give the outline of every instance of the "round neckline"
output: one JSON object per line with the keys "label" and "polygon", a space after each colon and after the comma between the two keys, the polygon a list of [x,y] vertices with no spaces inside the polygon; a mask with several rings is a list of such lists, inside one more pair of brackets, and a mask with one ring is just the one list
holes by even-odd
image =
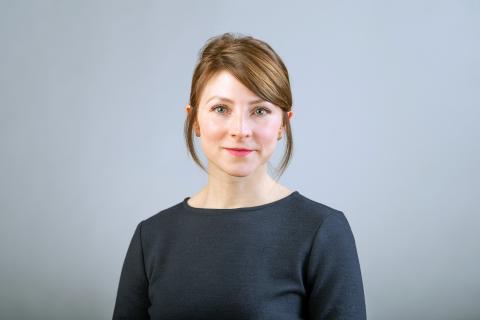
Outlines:
{"label": "round neckline", "polygon": [[231,208],[204,208],[194,207],[190,206],[187,201],[192,197],[185,197],[182,203],[183,207],[187,210],[191,212],[201,213],[205,215],[211,215],[235,213],[256,211],[275,206],[283,203],[300,194],[297,189],[285,197],[284,197],[271,202],[260,205],[247,207]]}

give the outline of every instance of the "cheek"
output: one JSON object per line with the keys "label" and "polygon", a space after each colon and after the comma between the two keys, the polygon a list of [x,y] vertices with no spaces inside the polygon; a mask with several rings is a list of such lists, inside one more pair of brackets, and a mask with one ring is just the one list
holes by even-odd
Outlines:
{"label": "cheek", "polygon": [[258,143],[267,154],[271,152],[275,149],[276,143],[277,143],[278,131],[276,126],[269,126],[271,125],[260,128],[259,127],[257,131],[256,129],[256,139]]}
{"label": "cheek", "polygon": [[224,125],[224,124],[218,122],[210,119],[205,119],[202,126],[201,132],[203,139],[201,140],[213,141],[221,139],[224,137],[226,129]]}

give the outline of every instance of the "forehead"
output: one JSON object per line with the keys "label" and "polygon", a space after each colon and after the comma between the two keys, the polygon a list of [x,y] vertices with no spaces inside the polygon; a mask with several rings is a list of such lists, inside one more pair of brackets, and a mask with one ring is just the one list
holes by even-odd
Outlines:
{"label": "forehead", "polygon": [[201,99],[201,103],[206,103],[210,101],[217,100],[234,103],[236,102],[240,103],[244,103],[264,101],[265,100],[261,99],[253,92],[245,86],[228,71],[222,71],[212,76],[207,83],[202,93]]}

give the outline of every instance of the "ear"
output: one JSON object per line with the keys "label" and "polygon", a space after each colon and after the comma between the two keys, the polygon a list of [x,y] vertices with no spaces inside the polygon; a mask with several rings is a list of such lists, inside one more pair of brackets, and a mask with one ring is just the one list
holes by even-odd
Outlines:
{"label": "ear", "polygon": [[[293,115],[293,111],[289,111],[290,112],[287,112],[288,119],[290,122],[290,120]],[[283,121],[282,123],[282,127],[280,128],[286,127],[286,125]]]}
{"label": "ear", "polygon": [[185,109],[187,116],[192,112],[192,108],[190,104],[187,104],[185,108]]}
{"label": "ear", "polygon": [[287,112],[287,113],[289,120],[291,119],[293,115],[293,111],[291,111]]}
{"label": "ear", "polygon": [[[199,137],[200,135],[199,127],[197,121],[194,121],[193,126],[196,136]],[[192,112],[192,109],[190,105],[188,103],[185,108],[187,115]]]}

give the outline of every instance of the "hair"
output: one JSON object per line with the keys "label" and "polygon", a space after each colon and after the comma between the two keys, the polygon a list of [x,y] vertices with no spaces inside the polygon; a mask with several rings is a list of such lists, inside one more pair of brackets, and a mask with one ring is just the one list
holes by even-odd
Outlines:
{"label": "hair", "polygon": [[187,116],[184,126],[184,133],[189,154],[197,165],[202,169],[207,172],[198,157],[194,146],[194,128],[197,117],[198,107],[203,89],[210,79],[220,71],[228,71],[245,86],[261,98],[279,107],[282,111],[282,124],[285,128],[286,136],[286,145],[280,166],[275,169],[275,181],[283,174],[293,154],[293,138],[288,113],[292,107],[292,96],[288,71],[282,60],[269,44],[253,37],[230,33],[225,33],[208,39],[199,52],[198,60],[192,78],[189,102],[191,109]]}

